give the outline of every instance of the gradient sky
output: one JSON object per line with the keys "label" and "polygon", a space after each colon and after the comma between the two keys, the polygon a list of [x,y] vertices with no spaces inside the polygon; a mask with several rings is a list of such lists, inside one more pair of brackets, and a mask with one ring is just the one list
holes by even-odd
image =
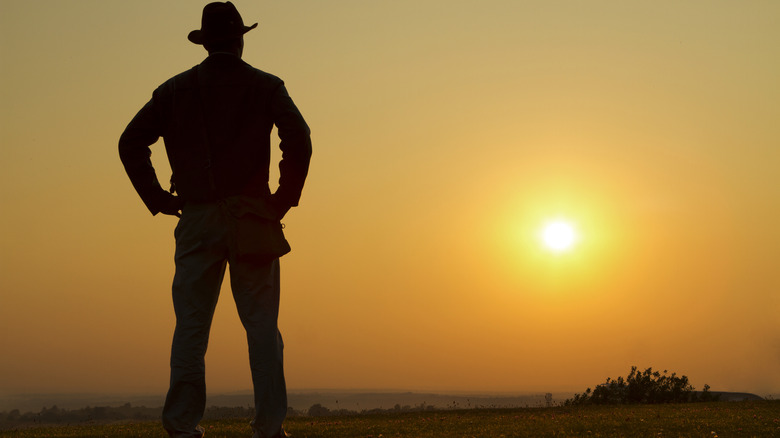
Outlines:
{"label": "gradient sky", "polygon": [[[698,389],[708,384],[715,390],[780,393],[780,205],[778,167],[780,163],[780,3],[773,1],[607,1],[299,0],[282,2],[234,0],[247,23],[261,24],[246,36],[245,61],[282,77],[313,131],[314,156],[301,203],[284,221],[293,252],[283,258],[280,327],[285,338],[288,387],[492,392],[577,391],[629,372],[631,365],[686,374]],[[126,125],[160,83],[202,61],[206,51],[186,41],[187,32],[199,27],[203,0],[0,1],[0,295],[0,394],[68,391],[165,393],[168,379],[168,357],[174,321],[171,299],[175,217],[151,217],[134,191],[118,159],[117,140]],[[251,388],[245,339],[225,280],[207,357],[207,379],[210,392]],[[581,236],[574,249],[558,254],[543,249],[537,237],[545,221],[565,217]],[[152,155],[162,182],[170,177],[161,141]]]}

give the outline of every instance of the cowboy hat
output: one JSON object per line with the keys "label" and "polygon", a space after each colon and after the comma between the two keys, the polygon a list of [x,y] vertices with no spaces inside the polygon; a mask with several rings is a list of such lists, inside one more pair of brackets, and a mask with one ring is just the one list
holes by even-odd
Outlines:
{"label": "cowboy hat", "polygon": [[229,1],[226,2],[215,2],[207,4],[203,9],[201,29],[191,31],[188,36],[189,41],[199,45],[219,42],[239,37],[258,26],[257,22],[250,26],[245,26],[241,17],[235,6]]}

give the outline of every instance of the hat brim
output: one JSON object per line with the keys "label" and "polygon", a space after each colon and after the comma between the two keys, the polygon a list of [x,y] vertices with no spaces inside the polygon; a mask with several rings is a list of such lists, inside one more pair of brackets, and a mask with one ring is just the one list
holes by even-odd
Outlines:
{"label": "hat brim", "polygon": [[200,29],[191,31],[188,35],[188,40],[193,43],[199,45],[224,41],[241,36],[258,26],[258,22],[250,26],[244,26],[243,31],[233,34],[213,36],[208,35]]}

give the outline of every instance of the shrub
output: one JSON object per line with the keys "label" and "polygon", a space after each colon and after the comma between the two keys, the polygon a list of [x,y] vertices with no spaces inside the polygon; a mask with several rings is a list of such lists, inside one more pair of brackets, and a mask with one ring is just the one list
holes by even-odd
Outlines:
{"label": "shrub", "polygon": [[637,366],[632,366],[631,371],[627,378],[619,377],[615,381],[608,377],[605,383],[596,386],[594,390],[587,388],[583,394],[575,394],[574,398],[565,401],[564,405],[603,404],[644,404],[667,403],[679,403],[697,401],[707,401],[716,399],[709,391],[709,386],[705,384],[704,391],[699,395],[694,392],[694,388],[689,382],[688,377],[684,376],[678,377],[675,372],[668,376],[666,370],[662,373],[648,368],[643,372],[638,371]]}

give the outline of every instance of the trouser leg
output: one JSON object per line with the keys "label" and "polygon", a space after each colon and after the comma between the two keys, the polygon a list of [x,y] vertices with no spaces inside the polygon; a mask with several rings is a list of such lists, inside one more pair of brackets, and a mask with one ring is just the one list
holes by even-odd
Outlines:
{"label": "trouser leg", "polygon": [[217,209],[186,209],[176,231],[176,270],[172,291],[176,322],[171,352],[171,368],[170,385],[163,411],[163,425],[172,437],[201,437],[204,431],[198,424],[202,418],[206,405],[205,358],[211,324],[226,266],[225,252],[221,250]]}
{"label": "trouser leg", "polygon": [[252,422],[254,438],[262,438],[276,436],[280,431],[287,412],[287,397],[283,366],[283,341],[277,326],[280,294],[280,278],[279,261],[276,259],[270,262],[262,263],[239,262],[231,260],[230,273],[233,294],[241,321],[246,330],[255,401],[255,417]]}

